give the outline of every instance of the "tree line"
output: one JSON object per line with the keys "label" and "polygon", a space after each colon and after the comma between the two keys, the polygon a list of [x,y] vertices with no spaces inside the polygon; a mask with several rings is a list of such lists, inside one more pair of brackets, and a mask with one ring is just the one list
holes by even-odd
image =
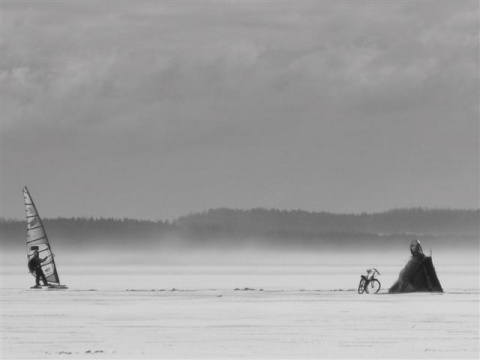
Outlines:
{"label": "tree line", "polygon": [[398,233],[425,233],[434,235],[445,234],[478,234],[479,228],[480,210],[425,209],[421,208],[405,209],[397,209],[379,213],[343,214],[336,214],[325,212],[310,212],[299,210],[291,211],[259,208],[248,210],[221,208],[182,217],[175,221],[176,226],[188,228],[202,228],[207,227],[234,231],[251,230],[263,232],[268,231],[308,232],[389,234]]}
{"label": "tree line", "polygon": [[[383,244],[410,236],[474,241],[478,241],[480,224],[480,210],[434,209],[415,208],[411,209],[397,209],[379,213],[339,214],[324,212],[309,212],[301,210],[284,210],[259,208],[247,210],[220,208],[181,217],[171,222],[159,220],[155,221],[128,219],[98,218],[66,218],[46,219],[42,220],[50,238],[62,239],[62,242],[73,244],[77,247],[88,246],[126,246],[135,247],[142,243],[162,242],[168,239],[178,239],[200,245],[210,242],[242,243],[247,239],[267,240],[282,244],[306,245],[319,244],[337,246],[345,244],[368,242],[372,244]],[[0,219],[2,243],[5,247],[24,244],[26,229],[25,221]]]}

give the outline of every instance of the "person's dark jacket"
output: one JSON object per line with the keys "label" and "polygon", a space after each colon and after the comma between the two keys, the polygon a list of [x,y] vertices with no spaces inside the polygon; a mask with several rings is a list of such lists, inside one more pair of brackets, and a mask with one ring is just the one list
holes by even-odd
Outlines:
{"label": "person's dark jacket", "polygon": [[38,257],[33,257],[33,258],[29,260],[28,265],[29,271],[32,272],[33,272],[41,267],[41,263],[45,261],[45,259],[41,259]]}

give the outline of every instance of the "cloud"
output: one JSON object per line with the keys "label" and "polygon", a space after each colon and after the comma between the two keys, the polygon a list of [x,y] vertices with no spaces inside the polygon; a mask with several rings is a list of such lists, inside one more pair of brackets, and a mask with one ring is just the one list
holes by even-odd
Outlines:
{"label": "cloud", "polygon": [[[40,103],[50,100],[67,104],[63,111],[68,112],[72,103],[85,103],[79,108],[87,112],[90,107],[98,108],[101,101],[109,108],[114,103],[130,102],[135,112],[146,103],[220,97],[227,94],[231,96],[247,92],[253,97],[267,89],[273,97],[282,95],[282,90],[290,89],[289,95],[295,101],[295,93],[314,91],[336,102],[355,101],[357,94],[366,91],[374,98],[379,95],[395,100],[402,88],[406,92],[427,87],[432,79],[445,85],[452,80],[473,87],[476,80],[467,74],[478,67],[471,52],[478,38],[471,3],[456,7],[436,5],[432,18],[424,15],[427,10],[420,6],[419,13],[412,11],[409,3],[373,4],[316,4],[285,5],[279,10],[267,4],[258,5],[237,3],[230,7],[223,3],[209,4],[204,6],[155,3],[133,8],[124,4],[114,7],[97,4],[64,4],[58,9],[46,3],[26,10],[16,6],[12,20],[6,23],[6,59],[2,77],[6,82],[5,91],[24,98],[45,96]],[[28,70],[28,77],[18,78],[19,72]]]}
{"label": "cloud", "polygon": [[[8,183],[24,182],[25,173],[15,164],[33,162],[27,154],[38,153],[54,159],[65,183],[93,184],[95,177],[105,187],[113,173],[119,177],[114,194],[122,193],[137,181],[150,189],[168,173],[166,194],[186,192],[199,203],[188,202],[188,196],[168,195],[172,213],[197,206],[251,204],[262,198],[264,205],[359,209],[367,200],[345,201],[347,194],[352,197],[362,189],[370,195],[372,210],[404,203],[418,205],[419,194],[433,183],[438,184],[426,204],[452,204],[459,203],[471,205],[478,160],[478,4],[474,2],[395,2],[214,2],[210,3],[172,2],[38,2],[4,3],[2,50],[2,132],[8,137],[5,163],[11,171]],[[408,194],[387,203],[383,192],[375,196],[375,188],[394,192],[405,180]],[[444,195],[459,182],[467,190]],[[429,173],[416,180],[407,174],[426,172],[425,162]],[[330,189],[328,194],[313,196],[323,185]],[[196,185],[202,195],[191,194],[191,189]],[[243,191],[230,192],[234,185]],[[146,200],[139,189],[137,197]],[[148,173],[139,180],[137,174]]]}

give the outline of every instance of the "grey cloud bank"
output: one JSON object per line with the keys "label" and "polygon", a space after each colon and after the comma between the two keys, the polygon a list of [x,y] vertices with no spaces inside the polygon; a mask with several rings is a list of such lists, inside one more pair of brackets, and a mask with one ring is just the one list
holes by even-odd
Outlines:
{"label": "grey cloud bank", "polygon": [[215,2],[211,3],[167,2],[2,2],[2,217],[23,217],[21,186],[28,185],[44,216],[103,216],[149,218],[169,218],[214,207],[267,207],[344,212],[374,211],[413,206],[479,208],[479,105],[478,65],[479,5],[475,1],[389,2]]}

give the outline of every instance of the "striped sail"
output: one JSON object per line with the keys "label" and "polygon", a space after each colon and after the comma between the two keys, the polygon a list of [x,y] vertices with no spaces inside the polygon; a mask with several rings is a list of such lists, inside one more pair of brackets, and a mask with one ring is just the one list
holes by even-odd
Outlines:
{"label": "striped sail", "polygon": [[46,259],[41,266],[47,280],[50,284],[60,284],[60,283],[51,249],[43,224],[32,199],[26,187],[24,187],[23,192],[25,203],[27,226],[27,251],[28,261],[32,258],[35,250],[39,251],[40,259]]}

